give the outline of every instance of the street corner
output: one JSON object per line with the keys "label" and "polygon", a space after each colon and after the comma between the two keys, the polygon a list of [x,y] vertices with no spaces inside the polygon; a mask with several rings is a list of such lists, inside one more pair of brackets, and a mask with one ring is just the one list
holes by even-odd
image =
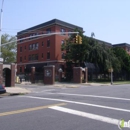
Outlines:
{"label": "street corner", "polygon": [[7,94],[11,96],[16,95],[22,95],[26,94],[31,93],[31,91],[23,88],[17,87],[6,87],[6,92],[9,93]]}

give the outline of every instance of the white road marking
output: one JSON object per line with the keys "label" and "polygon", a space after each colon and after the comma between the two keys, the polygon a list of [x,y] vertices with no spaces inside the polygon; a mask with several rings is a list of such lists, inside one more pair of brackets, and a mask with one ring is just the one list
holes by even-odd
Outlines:
{"label": "white road marking", "polygon": [[99,121],[108,123],[113,124],[118,126],[119,122],[119,120],[117,119],[106,117],[94,114],[84,112],[75,110],[62,107],[56,106],[51,106],[53,107],[48,107],[51,109],[63,112],[75,115],[85,117],[91,119],[98,120]]}
{"label": "white road marking", "polygon": [[85,97],[89,97],[100,98],[109,99],[122,100],[130,101],[130,99],[129,98],[125,98],[111,97],[104,96],[92,95],[87,95],[77,94],[63,93],[47,93],[50,94],[56,94],[65,95],[76,96]]}
{"label": "white road marking", "polygon": [[48,89],[50,90],[45,90],[38,92],[40,91],[33,92],[35,93],[39,93],[51,91],[56,90],[54,89]]}
{"label": "white road marking", "polygon": [[94,104],[87,103],[81,102],[72,101],[60,99],[56,99],[52,98],[54,99],[50,98],[37,97],[31,96],[21,96],[24,97],[37,99],[48,100],[53,101],[57,101],[69,103],[78,104],[82,105],[95,107],[108,109],[113,110],[126,112],[130,112],[130,110],[126,109],[118,108],[113,107],[105,106]]}

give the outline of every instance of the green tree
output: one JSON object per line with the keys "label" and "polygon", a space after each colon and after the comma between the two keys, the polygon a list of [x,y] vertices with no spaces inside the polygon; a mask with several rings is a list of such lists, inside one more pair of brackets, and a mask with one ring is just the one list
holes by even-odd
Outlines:
{"label": "green tree", "polygon": [[[16,62],[16,54],[17,50],[16,41],[16,37],[15,36],[11,36],[8,34],[3,34],[1,38],[1,43],[2,45],[1,50],[2,54],[1,52],[1,57],[3,58],[3,62],[11,63],[12,62]],[[9,43],[10,44],[5,44],[5,43]]]}
{"label": "green tree", "polygon": [[84,35],[79,31],[79,34],[82,38],[82,44],[77,44],[73,41],[76,41],[74,40],[76,36],[75,34],[71,36],[68,40],[65,40],[67,41],[63,44],[62,49],[66,51],[66,53],[65,58],[66,62],[72,62],[80,65],[82,63],[88,59],[89,51],[88,51],[89,49],[88,40],[86,36],[82,36]]}
{"label": "green tree", "polygon": [[[74,43],[75,40],[73,39],[77,36],[76,35],[72,35],[69,39],[67,39],[65,44],[62,47],[66,52],[65,60],[71,64],[73,63],[73,64],[81,66],[81,63],[87,62],[89,63],[93,63],[96,67],[97,75],[100,74],[104,74],[105,77],[106,73],[108,76],[108,69],[113,68],[114,72],[117,73],[121,72],[121,70],[125,70],[130,71],[130,57],[126,52],[124,49],[123,51],[113,49],[112,47],[108,47],[105,43],[98,43],[98,41],[92,37],[89,37],[85,36],[80,32],[79,31],[79,35],[82,36],[82,44],[78,44]],[[122,53],[123,53],[124,54],[119,54]],[[120,56],[121,55],[123,56]]]}
{"label": "green tree", "polygon": [[123,48],[115,47],[114,49],[113,47],[113,51],[116,56],[119,60],[121,65],[121,69],[126,71],[130,72],[130,56]]}

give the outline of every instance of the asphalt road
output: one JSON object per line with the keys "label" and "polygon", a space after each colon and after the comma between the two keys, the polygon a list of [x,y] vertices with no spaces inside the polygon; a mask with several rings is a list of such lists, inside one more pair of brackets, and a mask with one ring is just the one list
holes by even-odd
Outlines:
{"label": "asphalt road", "polygon": [[[25,86],[24,85],[20,87],[25,87],[33,92],[27,95],[13,96],[0,98],[0,129],[3,130],[118,130],[118,124],[120,119],[124,119],[126,123],[130,120],[130,85],[124,85],[102,86],[82,86],[78,88],[55,88],[51,86],[37,86],[33,85]],[[125,130],[130,129],[130,128],[121,128]]]}

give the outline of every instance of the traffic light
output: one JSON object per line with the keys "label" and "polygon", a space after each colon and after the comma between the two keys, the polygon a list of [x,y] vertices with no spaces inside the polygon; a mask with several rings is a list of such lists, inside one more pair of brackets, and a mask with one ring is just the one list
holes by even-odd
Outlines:
{"label": "traffic light", "polygon": [[79,36],[77,35],[76,34],[75,43],[78,43],[79,39]]}
{"label": "traffic light", "polygon": [[79,44],[82,44],[82,38],[83,37],[79,36]]}

